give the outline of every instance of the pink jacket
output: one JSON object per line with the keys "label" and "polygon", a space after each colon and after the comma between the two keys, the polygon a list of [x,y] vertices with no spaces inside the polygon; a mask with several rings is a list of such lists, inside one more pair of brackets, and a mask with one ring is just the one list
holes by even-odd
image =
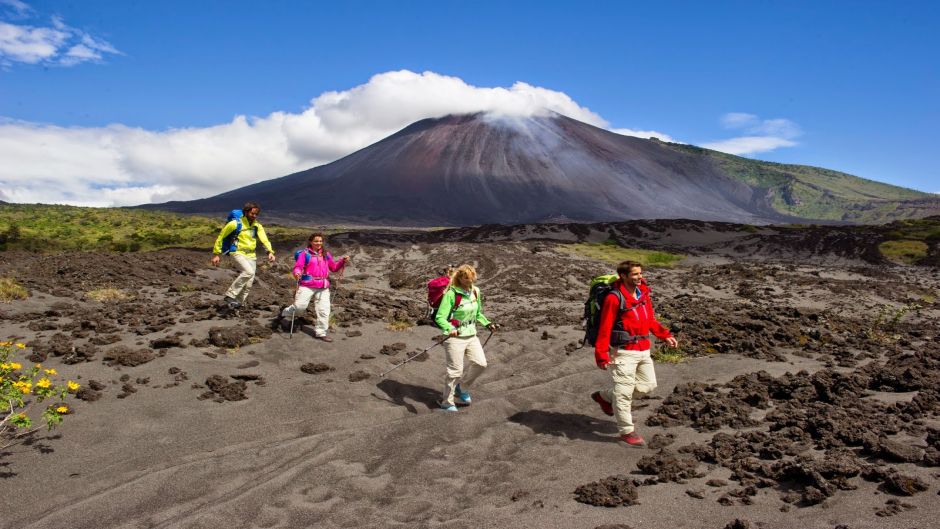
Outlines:
{"label": "pink jacket", "polygon": [[[324,288],[328,288],[330,284],[328,278],[329,272],[336,272],[343,268],[346,264],[344,259],[337,263],[329,252],[324,253],[322,250],[315,254],[309,247],[298,254],[293,270],[294,274],[302,274],[298,285],[304,287],[317,289]],[[304,263],[309,259],[305,268]]]}

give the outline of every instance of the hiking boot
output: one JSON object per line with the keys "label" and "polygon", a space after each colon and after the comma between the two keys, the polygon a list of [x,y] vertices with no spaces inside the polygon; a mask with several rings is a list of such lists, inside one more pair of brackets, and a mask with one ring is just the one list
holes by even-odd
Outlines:
{"label": "hiking boot", "polygon": [[455,398],[461,403],[467,405],[471,404],[471,397],[470,393],[462,390],[459,384],[455,387]]}
{"label": "hiking boot", "polygon": [[223,297],[223,301],[229,309],[236,309],[241,308],[242,304],[234,298],[227,296]]}
{"label": "hiking boot", "polygon": [[322,335],[324,336],[315,336],[316,339],[326,342],[332,342],[333,340],[331,337],[327,335]]}
{"label": "hiking boot", "polygon": [[287,305],[282,305],[278,310],[275,317],[272,321],[271,326],[272,330],[278,330],[282,328],[283,321],[284,319],[283,312]]}
{"label": "hiking boot", "polygon": [[441,403],[440,405],[440,409],[446,412],[456,412],[459,410],[458,409],[455,405],[451,404]]}
{"label": "hiking boot", "polygon": [[613,416],[614,412],[611,403],[605,401],[599,392],[595,392],[591,394],[591,398],[599,405],[605,415]]}
{"label": "hiking boot", "polygon": [[635,432],[630,432],[632,433],[621,435],[620,440],[626,443],[631,446],[638,447],[645,446],[645,441],[640,435]]}

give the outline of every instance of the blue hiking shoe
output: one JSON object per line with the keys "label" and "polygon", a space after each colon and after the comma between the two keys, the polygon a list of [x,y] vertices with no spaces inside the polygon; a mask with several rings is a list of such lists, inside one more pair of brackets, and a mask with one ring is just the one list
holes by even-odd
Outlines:
{"label": "blue hiking shoe", "polygon": [[463,404],[471,404],[472,401],[470,393],[462,390],[459,384],[455,387],[455,398]]}
{"label": "blue hiking shoe", "polygon": [[442,403],[440,405],[441,410],[442,410],[446,412],[457,412],[458,408],[454,405],[450,404]]}

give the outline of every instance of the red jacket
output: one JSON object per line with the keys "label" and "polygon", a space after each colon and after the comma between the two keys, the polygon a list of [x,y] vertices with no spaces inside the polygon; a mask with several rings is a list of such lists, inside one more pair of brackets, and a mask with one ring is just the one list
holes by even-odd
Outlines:
{"label": "red jacket", "polygon": [[[633,336],[645,336],[651,333],[663,341],[673,335],[656,320],[648,286],[644,282],[638,286],[640,292],[639,299],[634,298],[634,292],[628,292],[622,281],[618,279],[614,285],[624,297],[626,309],[621,316],[622,327]],[[597,337],[595,343],[595,358],[599,367],[609,362],[610,339],[615,317],[619,310],[619,301],[615,295],[609,295],[605,298],[601,311],[601,318]],[[650,339],[644,338],[618,347],[624,349],[641,351],[651,349]]]}

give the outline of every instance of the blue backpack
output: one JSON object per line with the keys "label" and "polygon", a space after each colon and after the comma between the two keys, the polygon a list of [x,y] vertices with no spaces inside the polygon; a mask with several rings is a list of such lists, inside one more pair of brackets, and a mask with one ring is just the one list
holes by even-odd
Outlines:
{"label": "blue backpack", "polygon": [[[304,254],[304,264],[301,272],[306,272],[306,269],[309,264],[311,256],[311,252],[306,248],[302,248],[304,249],[299,249],[294,252],[294,263],[298,259],[301,254]],[[312,276],[306,275],[308,274],[303,274],[300,279],[303,281],[312,279]]]}
{"label": "blue backpack", "polygon": [[[225,255],[236,251],[238,237],[242,229],[242,223],[243,211],[240,209],[235,209],[230,211],[226,219],[226,224],[232,221],[236,221],[236,229],[223,239],[222,250],[222,254]],[[257,227],[253,226],[253,236],[257,239]]]}

